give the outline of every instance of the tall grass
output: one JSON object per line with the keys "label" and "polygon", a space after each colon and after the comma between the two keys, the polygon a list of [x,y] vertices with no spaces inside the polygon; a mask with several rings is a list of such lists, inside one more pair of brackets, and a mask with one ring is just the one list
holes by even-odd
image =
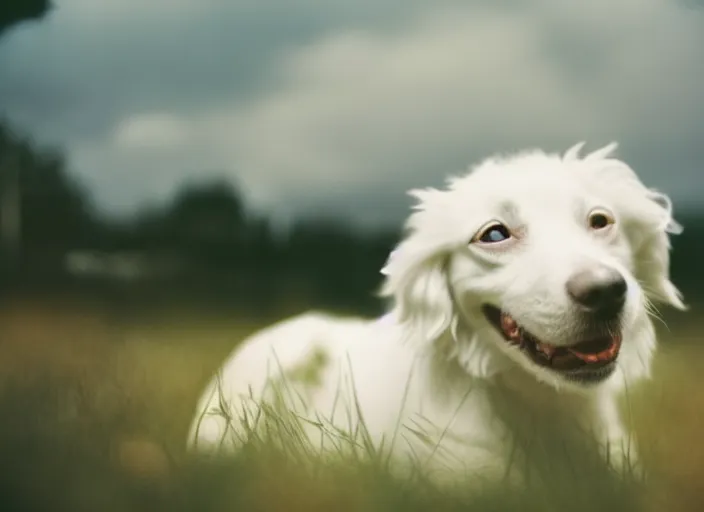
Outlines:
{"label": "tall grass", "polygon": [[[269,380],[264,400],[255,401],[251,397],[243,397],[244,409],[221,401],[207,414],[216,417],[222,424],[220,446],[237,447],[237,455],[226,457],[212,455],[205,460],[233,472],[229,486],[241,481],[243,472],[267,478],[272,488],[288,485],[285,480],[293,478],[297,485],[308,489],[306,496],[317,496],[307,509],[332,506],[355,510],[527,510],[545,511],[631,510],[638,506],[643,482],[635,473],[617,474],[603,459],[597,445],[586,436],[576,443],[562,432],[560,426],[534,417],[530,423],[533,434],[515,438],[516,450],[526,454],[526,484],[518,488],[505,482],[488,481],[480,471],[467,475],[464,481],[438,484],[426,470],[427,458],[411,459],[402,471],[390,461],[392,443],[374,445],[354,398],[344,406],[354,410],[344,410],[344,417],[349,418],[350,424],[340,429],[331,417],[317,415],[313,421],[306,415],[305,401],[286,380]],[[427,441],[434,438],[428,431],[444,432],[443,426],[424,423],[411,426],[399,424],[397,435],[410,434]],[[232,410],[241,410],[240,417],[232,417]],[[315,503],[323,495],[324,503]],[[211,419],[204,415],[202,421]]]}
{"label": "tall grass", "polygon": [[[117,332],[91,310],[40,308],[33,306],[0,313],[0,510],[203,511],[461,510],[592,511],[630,510],[667,511],[702,510],[702,497],[698,483],[704,471],[704,449],[699,441],[704,403],[698,359],[703,353],[697,327],[673,327],[673,334],[663,340],[653,383],[632,393],[633,420],[650,478],[645,482],[609,472],[590,445],[570,443],[573,448],[566,453],[554,425],[536,423],[545,438],[556,440],[525,447],[530,437],[516,441],[529,453],[534,475],[526,489],[517,490],[497,482],[476,486],[482,474],[468,475],[467,485],[437,486],[422,472],[391,472],[385,452],[372,445],[364,428],[348,432],[335,429],[325,417],[313,422],[282,406],[283,397],[270,403],[253,403],[237,441],[243,447],[235,456],[197,457],[184,451],[186,432],[196,400],[208,378],[236,341],[257,327],[235,317],[159,319],[124,325]],[[319,428],[320,438],[303,435]],[[330,448],[321,456],[321,438]]]}

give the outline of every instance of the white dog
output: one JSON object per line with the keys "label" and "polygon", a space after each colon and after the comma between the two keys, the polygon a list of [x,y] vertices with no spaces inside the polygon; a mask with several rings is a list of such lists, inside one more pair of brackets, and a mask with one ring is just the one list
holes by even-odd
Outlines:
{"label": "white dog", "polygon": [[[616,143],[580,158],[580,143],[561,156],[536,150],[485,160],[467,175],[449,180],[445,190],[427,189],[410,192],[419,202],[407,223],[408,234],[386,262],[383,294],[394,301],[387,315],[372,321],[311,313],[285,321],[254,335],[237,348],[204,393],[194,419],[189,444],[198,451],[229,450],[240,445],[256,414],[256,405],[283,396],[285,405],[304,420],[305,432],[315,446],[339,447],[330,431],[364,433],[363,443],[391,455],[394,461],[414,460],[428,470],[447,470],[436,474],[457,478],[467,470],[493,478],[510,475],[530,465],[529,445],[541,450],[555,442],[555,433],[587,432],[619,467],[636,458],[616,403],[621,391],[649,375],[656,334],[649,315],[658,301],[685,310],[678,290],[669,282],[669,234],[682,231],[673,219],[669,197],[645,187],[628,165],[612,156]],[[286,385],[283,393],[272,382]]]}

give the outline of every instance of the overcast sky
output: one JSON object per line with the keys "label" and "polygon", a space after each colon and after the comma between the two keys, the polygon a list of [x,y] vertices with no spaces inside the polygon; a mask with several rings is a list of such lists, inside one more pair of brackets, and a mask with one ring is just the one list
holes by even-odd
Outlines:
{"label": "overcast sky", "polygon": [[397,223],[407,211],[407,188],[441,184],[446,175],[456,173],[489,154],[536,146],[561,151],[583,138],[593,148],[615,139],[621,143],[620,155],[635,167],[646,183],[672,194],[677,209],[697,206],[704,191],[704,10],[698,0],[484,0],[150,0],[55,0],[56,8],[46,20],[15,29],[0,42],[0,104],[9,118],[44,142],[64,146],[72,169],[92,189],[99,204],[111,213],[127,213],[145,202],[167,198],[185,180],[223,174],[237,181],[250,205],[281,215],[323,213],[366,224]]}

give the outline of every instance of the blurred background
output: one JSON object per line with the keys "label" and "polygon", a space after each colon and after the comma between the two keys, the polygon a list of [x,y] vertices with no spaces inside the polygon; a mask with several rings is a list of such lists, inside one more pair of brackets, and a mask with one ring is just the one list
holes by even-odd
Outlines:
{"label": "blurred background", "polygon": [[241,338],[268,322],[312,308],[372,315],[384,307],[374,294],[381,281],[379,270],[397,239],[409,206],[407,188],[437,185],[486,155],[534,146],[558,152],[583,139],[592,150],[613,140],[646,184],[670,194],[685,232],[673,239],[672,276],[692,308],[686,315],[663,312],[661,351],[654,381],[635,398],[634,426],[658,475],[659,510],[700,510],[704,500],[698,484],[704,476],[702,363],[704,214],[704,4],[695,0],[598,0],[576,4],[555,0],[508,1],[384,0],[348,2],[217,0],[3,0],[0,9],[0,400],[3,504],[38,508],[69,502],[73,507],[160,507],[172,493],[189,417],[205,380]]}

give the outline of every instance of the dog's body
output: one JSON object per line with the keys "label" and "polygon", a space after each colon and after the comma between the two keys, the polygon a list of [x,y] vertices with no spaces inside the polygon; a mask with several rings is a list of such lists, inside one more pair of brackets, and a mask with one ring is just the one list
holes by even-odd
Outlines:
{"label": "dog's body", "polygon": [[409,234],[386,263],[384,294],[395,301],[389,313],[376,320],[348,319],[312,313],[282,322],[254,335],[237,349],[205,391],[193,423],[190,442],[198,451],[237,447],[252,418],[259,403],[276,397],[305,420],[304,428],[313,445],[339,450],[339,437],[329,431],[353,432],[357,443],[393,454],[396,461],[413,460],[415,465],[456,480],[467,472],[495,479],[524,470],[532,457],[527,446],[544,451],[560,432],[576,446],[586,446],[578,433],[586,433],[618,467],[637,457],[616,405],[622,390],[648,375],[656,336],[648,313],[652,301],[685,308],[668,276],[669,248],[667,232],[677,232],[668,197],[645,188],[626,164],[610,157],[613,145],[579,159],[579,144],[560,157],[537,151],[484,162],[467,176],[451,180],[447,190],[414,191],[421,203],[409,220]]}

